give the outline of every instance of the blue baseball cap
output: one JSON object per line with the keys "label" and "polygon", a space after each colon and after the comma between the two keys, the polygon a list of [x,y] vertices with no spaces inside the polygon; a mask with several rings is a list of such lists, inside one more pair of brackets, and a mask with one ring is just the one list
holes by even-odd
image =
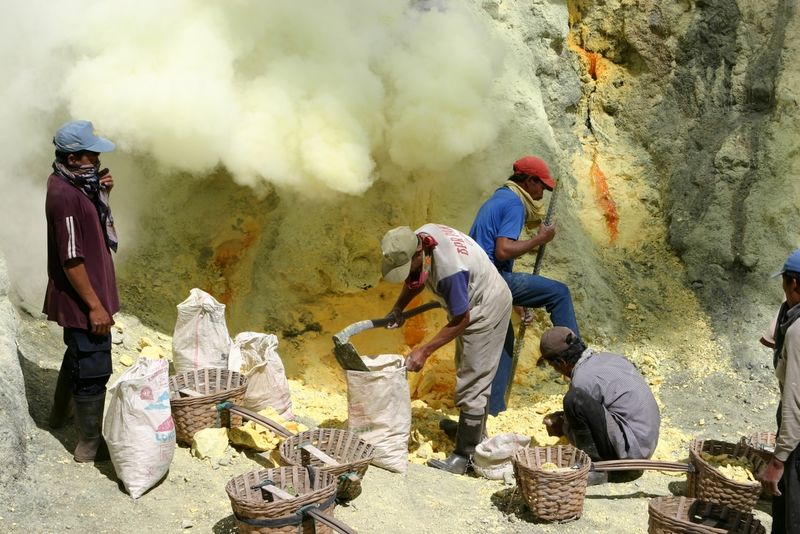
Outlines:
{"label": "blue baseball cap", "polygon": [[772,275],[773,278],[781,275],[788,271],[793,272],[800,273],[800,249],[797,249],[790,255],[784,264],[782,270]]}
{"label": "blue baseball cap", "polygon": [[95,135],[92,123],[86,120],[75,120],[63,124],[56,133],[53,139],[53,143],[60,152],[72,153],[85,150],[98,153],[114,151],[115,147],[114,143],[104,138]]}

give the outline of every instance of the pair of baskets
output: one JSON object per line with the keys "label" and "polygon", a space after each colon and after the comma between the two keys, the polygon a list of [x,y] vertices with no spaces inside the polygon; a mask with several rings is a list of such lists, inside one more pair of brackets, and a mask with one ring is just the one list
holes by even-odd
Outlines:
{"label": "pair of baskets", "polygon": [[335,476],[317,469],[294,466],[248,472],[234,477],[227,483],[226,488],[239,532],[246,534],[328,534],[335,532],[354,534],[351,529],[333,517],[335,506],[337,486]]}
{"label": "pair of baskets", "polygon": [[667,496],[652,499],[648,507],[649,518],[648,527],[648,534],[766,534],[766,529],[753,515],[718,503],[704,501],[692,498]]}
{"label": "pair of baskets", "polygon": [[343,503],[355,499],[362,491],[361,482],[374,455],[374,446],[353,433],[342,429],[319,428],[305,431],[295,435],[281,425],[255,412],[227,403],[217,406],[220,411],[226,411],[236,416],[256,422],[281,435],[285,438],[278,451],[281,463],[287,466],[314,467],[334,477],[337,483],[337,501]]}
{"label": "pair of baskets", "polygon": [[[566,521],[578,519],[582,513],[586,487],[590,470],[605,471],[618,471],[634,469],[651,469],[663,471],[687,471],[689,497],[704,501],[714,502],[748,514],[754,507],[761,493],[761,485],[757,482],[746,483],[730,480],[700,456],[703,451],[713,455],[724,454],[747,457],[758,471],[766,460],[747,445],[711,440],[694,440],[690,445],[689,464],[648,460],[621,460],[598,462],[593,465],[591,459],[582,451],[571,446],[527,447],[516,452],[513,458],[514,471],[518,486],[527,505],[537,518],[548,521]],[[543,469],[544,464],[554,464],[554,469]]]}

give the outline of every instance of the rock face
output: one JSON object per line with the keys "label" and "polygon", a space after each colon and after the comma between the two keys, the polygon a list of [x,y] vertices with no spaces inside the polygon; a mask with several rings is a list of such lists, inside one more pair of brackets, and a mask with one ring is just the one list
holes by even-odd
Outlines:
{"label": "rock face", "polygon": [[0,428],[4,428],[0,435],[0,454],[4,460],[4,467],[0,472],[0,487],[11,481],[24,471],[27,464],[28,437],[33,423],[28,413],[28,405],[23,377],[15,343],[17,315],[9,299],[9,282],[5,260],[0,257],[0,367],[3,371],[3,378],[0,382]]}
{"label": "rock face", "polygon": [[699,2],[572,2],[582,47],[614,63],[615,76],[596,89],[589,107],[592,123],[612,117],[618,135],[597,139],[601,148],[621,142],[646,156],[639,181],[660,193],[669,245],[686,266],[686,283],[692,286],[711,318],[716,331],[729,338],[731,353],[743,363],[751,363],[753,343],[781,298],[779,284],[767,282],[765,274],[776,271],[798,242],[793,228],[798,224],[798,139],[796,135],[798,108],[797,12],[792,2],[777,1],[756,2],[719,0]]}

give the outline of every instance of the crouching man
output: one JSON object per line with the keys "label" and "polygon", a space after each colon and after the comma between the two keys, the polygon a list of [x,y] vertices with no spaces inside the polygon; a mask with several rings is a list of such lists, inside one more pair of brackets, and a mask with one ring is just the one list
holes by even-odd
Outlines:
{"label": "crouching man", "polygon": [[[565,435],[574,446],[584,451],[594,461],[624,459],[646,459],[652,456],[658,441],[660,422],[660,413],[654,396],[642,375],[627,359],[620,355],[596,352],[584,344],[579,337],[566,327],[554,327],[544,332],[540,342],[541,356],[538,363],[546,362],[571,382],[563,401],[564,411],[546,416],[544,422],[550,435],[559,436]],[[606,472],[590,472],[589,485],[605,483],[609,480]],[[631,480],[641,475],[641,471],[615,474],[616,480]]]}
{"label": "crouching man", "polygon": [[410,372],[420,371],[434,351],[456,339],[456,381],[454,401],[460,412],[453,453],[444,460],[429,460],[428,466],[463,475],[484,431],[488,398],[500,357],[511,312],[511,294],[506,284],[486,254],[469,236],[445,225],[427,224],[413,231],[408,227],[395,228],[386,233],[381,243],[383,258],[382,273],[386,281],[405,284],[389,315],[393,320],[389,328],[402,324],[402,310],[426,287],[444,302],[450,321],[428,341],[412,351],[405,362]]}

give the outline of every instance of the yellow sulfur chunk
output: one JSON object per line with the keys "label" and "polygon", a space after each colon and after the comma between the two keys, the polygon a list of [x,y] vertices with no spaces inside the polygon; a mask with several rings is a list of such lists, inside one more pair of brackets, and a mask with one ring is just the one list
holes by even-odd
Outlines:
{"label": "yellow sulfur chunk", "polygon": [[700,457],[706,461],[721,473],[725,477],[736,482],[756,482],[753,472],[755,468],[750,460],[743,456],[735,457],[725,454],[712,455],[706,452],[701,452]]}
{"label": "yellow sulfur chunk", "polygon": [[234,428],[228,429],[228,437],[232,443],[249,449],[262,452],[274,449],[277,442],[275,434],[266,428],[251,421],[247,421],[244,425]]}

